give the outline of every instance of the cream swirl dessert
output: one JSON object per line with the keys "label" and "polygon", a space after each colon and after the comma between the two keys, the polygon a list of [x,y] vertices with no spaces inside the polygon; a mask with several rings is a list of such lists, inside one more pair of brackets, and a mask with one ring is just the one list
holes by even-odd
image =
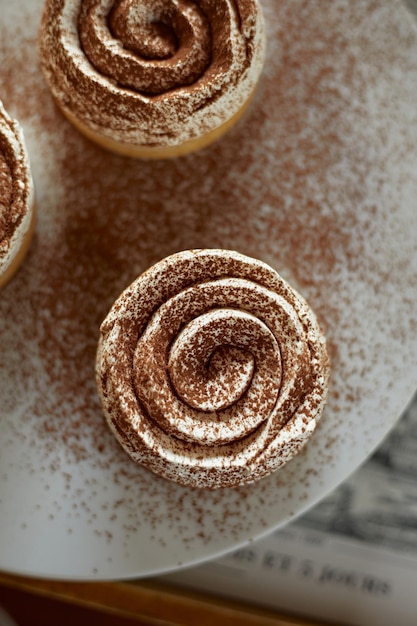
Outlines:
{"label": "cream swirl dessert", "polygon": [[321,415],[327,395],[329,366],[324,337],[310,308],[301,296],[270,267],[260,261],[227,250],[195,250],[180,252],[161,261],[146,271],[120,295],[102,325],[97,357],[97,387],[106,418],[117,439],[132,459],[158,474],[186,486],[212,488],[236,486],[254,482],[282,466],[301,449],[313,433]]}
{"label": "cream swirl dessert", "polygon": [[56,101],[66,116],[86,135],[108,149],[132,156],[148,158],[163,158],[181,155],[206,146],[232,126],[242,114],[253,94],[263,66],[265,39],[262,12],[256,0],[130,0],[47,0],[40,31],[40,52],[42,68]]}
{"label": "cream swirl dessert", "polygon": [[28,249],[34,227],[35,215],[34,189],[30,171],[29,161],[24,141],[23,133],[18,123],[9,116],[0,101],[0,287],[7,283],[15,272],[22,261]]}

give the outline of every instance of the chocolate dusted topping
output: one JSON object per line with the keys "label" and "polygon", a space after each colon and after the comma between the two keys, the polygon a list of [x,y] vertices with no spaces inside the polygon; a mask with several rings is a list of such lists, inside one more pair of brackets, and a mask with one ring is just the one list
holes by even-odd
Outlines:
{"label": "chocolate dusted topping", "polygon": [[284,464],[298,452],[312,434],[320,417],[327,394],[329,366],[324,337],[309,306],[274,270],[263,263],[231,251],[219,250],[196,250],[178,253],[160,262],[141,275],[118,299],[102,325],[97,360],[97,379],[99,392],[108,422],[119,441],[132,458],[157,473],[188,486],[215,488],[252,483]]}
{"label": "chocolate dusted topping", "polygon": [[177,4],[163,0],[155,0],[145,3],[120,0],[114,4],[108,15],[103,6],[86,2],[81,5],[78,24],[81,46],[92,66],[101,74],[116,82],[121,87],[129,88],[145,95],[155,95],[192,84],[204,73],[210,64],[212,43],[210,23],[205,14],[197,4],[188,0],[182,0]]}
{"label": "chocolate dusted topping", "polygon": [[163,146],[178,145],[214,130],[239,111],[253,92],[263,66],[265,40],[262,15],[257,0],[153,0],[147,3],[124,0],[93,2],[89,0],[47,0],[40,35],[41,65],[54,96],[62,108],[72,114],[90,129],[116,141],[145,146]]}
{"label": "chocolate dusted topping", "polygon": [[0,276],[11,265],[19,251],[22,241],[30,226],[30,219],[29,210],[33,201],[33,185],[29,169],[29,163],[22,132],[17,122],[10,118],[0,101]]}
{"label": "chocolate dusted topping", "polygon": [[8,164],[8,160],[0,147],[0,243],[6,237],[9,225],[8,217],[10,204],[12,200],[13,182],[11,171]]}
{"label": "chocolate dusted topping", "polygon": [[[129,0],[113,7],[108,18],[108,24],[112,35],[122,43],[124,48],[137,53],[147,60],[160,60],[172,57],[178,49],[180,37],[177,33],[181,28],[178,21],[174,6],[165,7],[159,3],[153,12],[149,11],[148,7],[141,7]],[[82,28],[82,23],[80,19],[80,32]]]}

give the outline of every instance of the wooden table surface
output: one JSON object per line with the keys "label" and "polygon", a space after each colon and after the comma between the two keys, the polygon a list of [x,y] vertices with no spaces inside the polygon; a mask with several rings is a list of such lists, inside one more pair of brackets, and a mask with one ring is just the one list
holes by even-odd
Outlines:
{"label": "wooden table surface", "polygon": [[16,576],[0,572],[0,604],[20,626],[62,626],[92,624],[103,626],[285,626],[329,626],[329,622],[312,621],[305,618],[299,618],[241,603],[199,593],[190,592],[180,588],[161,585],[153,581],[97,582],[65,582]]}

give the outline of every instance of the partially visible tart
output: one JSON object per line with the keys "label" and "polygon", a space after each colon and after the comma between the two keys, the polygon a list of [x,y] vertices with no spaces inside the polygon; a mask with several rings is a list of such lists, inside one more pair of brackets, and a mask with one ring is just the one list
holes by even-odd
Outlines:
{"label": "partially visible tart", "polygon": [[258,0],[46,0],[40,33],[40,50],[41,66],[56,102],[68,119],[85,135],[102,146],[117,153],[140,158],[167,158],[179,156],[207,146],[234,125],[244,112],[253,95],[263,67],[265,44],[264,21]]}
{"label": "partially visible tart", "polygon": [[100,399],[110,428],[131,458],[157,474],[186,486],[205,488],[233,487],[252,483],[278,469],[296,455],[311,437],[321,416],[327,395],[329,376],[329,363],[324,336],[311,309],[302,297],[273,269],[264,263],[229,250],[189,250],[167,257],[143,273],[117,300],[102,325],[97,357],[97,382]]}
{"label": "partially visible tart", "polygon": [[0,101],[0,287],[4,286],[14,274],[23,260],[28,250],[33,232],[35,220],[35,197],[28,156],[26,149],[22,130],[18,123],[9,116]]}

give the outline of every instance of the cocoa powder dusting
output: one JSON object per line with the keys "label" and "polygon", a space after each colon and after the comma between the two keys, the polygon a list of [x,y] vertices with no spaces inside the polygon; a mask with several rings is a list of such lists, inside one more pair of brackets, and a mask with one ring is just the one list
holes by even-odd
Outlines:
{"label": "cocoa powder dusting", "polygon": [[[20,18],[0,26],[0,94],[7,109],[22,122],[32,162],[39,209],[37,233],[24,265],[0,296],[0,332],[2,351],[0,398],[3,459],[8,462],[1,478],[7,486],[11,475],[36,477],[35,486],[45,495],[35,504],[24,503],[21,523],[30,526],[32,516],[42,515],[64,528],[68,541],[76,539],[78,525],[89,528],[103,551],[93,575],[111,571],[111,545],[122,546],[127,573],[135,571],[134,547],[143,527],[152,527],[150,545],[162,563],[170,563],[165,544],[180,546],[182,562],[209,551],[214,542],[217,550],[264,531],[272,523],[268,511],[279,493],[279,507],[303,510],[304,480],[319,495],[322,483],[330,487],[328,472],[344,453],[347,465],[359,462],[354,454],[387,428],[378,420],[396,407],[388,382],[396,380],[397,393],[407,394],[407,369],[415,368],[414,350],[403,347],[417,334],[415,249],[404,235],[403,203],[414,193],[412,167],[417,155],[410,127],[417,128],[417,109],[412,110],[412,87],[405,86],[401,74],[417,79],[417,46],[405,20],[393,7],[370,1],[320,3],[264,0],[269,52],[259,90],[246,116],[224,139],[196,155],[165,162],[140,162],[112,155],[89,143],[61,116],[42,77],[35,52],[42,2],[27,3]],[[321,424],[305,452],[281,471],[253,487],[208,493],[176,486],[135,465],[120,448],[105,422],[97,397],[94,372],[99,326],[119,293],[151,264],[177,251],[201,247],[233,249],[269,263],[308,299],[325,332],[333,368],[330,399]],[[401,365],[390,357],[402,345],[405,356]],[[357,437],[367,419],[368,442]],[[410,229],[417,228],[415,215],[406,217]],[[371,308],[373,324],[365,324]],[[392,99],[383,97],[389,87]],[[375,377],[380,385],[375,395]]]}
{"label": "cocoa powder dusting", "polygon": [[[107,420],[122,445],[133,459],[156,473],[186,486],[217,488],[253,483],[288,462],[313,433],[320,418],[327,394],[329,370],[323,335],[309,306],[273,269],[257,260],[228,250],[192,250],[170,255],[145,272],[120,296],[102,324],[97,360],[98,391]],[[254,360],[253,379],[240,378],[233,367],[234,352],[228,355],[220,379],[207,382],[207,361],[217,345],[249,350]],[[188,362],[193,370],[185,388],[182,365]],[[200,381],[204,384],[205,397],[201,397]],[[225,372],[233,375],[228,381],[223,377]]]}
{"label": "cocoa powder dusting", "polygon": [[27,225],[33,206],[33,188],[30,176],[30,168],[24,144],[24,138],[20,127],[17,121],[11,118],[0,100],[0,273],[3,277],[15,260],[15,256],[22,245],[25,234],[28,229]]}
{"label": "cocoa powder dusting", "polygon": [[12,196],[12,181],[10,169],[4,156],[1,150],[1,145],[0,147],[0,242],[3,240],[7,233],[7,228],[8,224],[7,219],[7,214]]}

